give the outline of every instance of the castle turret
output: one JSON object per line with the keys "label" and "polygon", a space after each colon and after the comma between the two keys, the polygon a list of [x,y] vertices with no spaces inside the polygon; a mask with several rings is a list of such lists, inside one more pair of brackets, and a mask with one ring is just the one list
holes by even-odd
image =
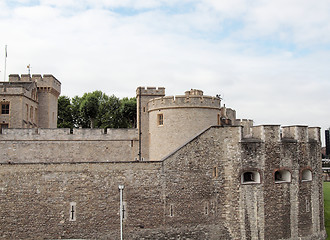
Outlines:
{"label": "castle turret", "polygon": [[160,160],[203,130],[213,125],[220,125],[219,121],[220,117],[220,109],[221,99],[216,97],[205,96],[201,90],[193,89],[184,93],[186,95],[155,98],[148,102],[149,122],[149,140],[150,144],[149,155],[150,160]]}
{"label": "castle turret", "polygon": [[43,77],[40,75],[33,75],[31,79],[37,83],[38,95],[39,109],[38,107],[39,115],[39,127],[44,128],[57,128],[57,118],[58,112],[57,108],[58,104],[58,98],[60,94],[61,90],[61,83],[52,75],[43,75]]}

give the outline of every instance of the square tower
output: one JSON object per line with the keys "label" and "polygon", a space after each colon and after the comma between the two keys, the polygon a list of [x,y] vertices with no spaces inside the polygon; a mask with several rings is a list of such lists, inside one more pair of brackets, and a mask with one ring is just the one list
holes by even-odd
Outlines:
{"label": "square tower", "polygon": [[156,88],[154,87],[148,87],[146,88],[142,87],[138,87],[136,91],[137,105],[137,124],[139,135],[139,160],[149,160],[149,119],[148,106],[148,102],[152,99],[165,96],[165,88],[161,87]]}

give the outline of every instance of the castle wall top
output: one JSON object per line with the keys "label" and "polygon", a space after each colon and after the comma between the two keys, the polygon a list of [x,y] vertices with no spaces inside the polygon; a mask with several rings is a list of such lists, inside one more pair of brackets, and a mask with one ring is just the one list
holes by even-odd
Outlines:
{"label": "castle wall top", "polygon": [[37,83],[37,87],[40,88],[51,88],[55,90],[59,95],[61,91],[61,84],[53,75],[49,74],[45,74],[42,76],[39,74],[34,74],[33,73],[32,78],[30,74],[22,74],[21,76],[17,74],[10,74],[9,77],[9,83],[18,83],[35,82]]}
{"label": "castle wall top", "polygon": [[215,97],[200,95],[190,95],[188,96],[184,95],[181,95],[177,96],[169,96],[157,98],[153,99],[148,102],[148,107],[149,111],[152,111],[158,109],[186,107],[189,108],[189,107],[198,108],[209,108],[220,109],[221,100],[219,98]]}
{"label": "castle wall top", "polygon": [[69,128],[48,129],[42,128],[16,129],[14,128],[9,128],[7,129],[3,129],[0,135],[0,141],[32,140],[37,141],[43,141],[47,140],[54,141],[60,140],[61,141],[92,141],[96,140],[103,141],[112,141],[114,140],[119,141],[138,140],[138,134],[137,129],[107,129],[105,132],[104,129],[74,129],[71,132]]}
{"label": "castle wall top", "polygon": [[260,140],[264,142],[276,142],[286,140],[293,140],[299,142],[309,142],[313,141],[320,142],[320,127],[294,126],[286,126],[282,127],[282,129],[280,125],[263,125],[257,126],[252,127],[252,134],[251,138]]}
{"label": "castle wall top", "polygon": [[136,90],[136,95],[139,96],[139,95],[146,96],[165,96],[165,88],[163,87],[157,87],[159,88],[153,87],[146,87],[148,88],[142,87],[138,87]]}

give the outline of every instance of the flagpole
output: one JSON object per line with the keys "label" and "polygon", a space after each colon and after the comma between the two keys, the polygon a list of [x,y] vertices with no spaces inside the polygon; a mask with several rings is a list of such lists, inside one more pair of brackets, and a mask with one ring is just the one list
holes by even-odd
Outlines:
{"label": "flagpole", "polygon": [[4,76],[4,81],[6,81],[6,66],[7,52],[7,45],[5,45],[5,63]]}

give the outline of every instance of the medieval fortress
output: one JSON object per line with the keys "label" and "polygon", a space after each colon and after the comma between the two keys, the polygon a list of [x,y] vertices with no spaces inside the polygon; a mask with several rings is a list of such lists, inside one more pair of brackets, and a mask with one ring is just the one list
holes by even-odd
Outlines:
{"label": "medieval fortress", "polygon": [[326,239],[324,224],[320,146],[320,131],[319,127],[269,125],[253,126],[253,121],[236,119],[236,111],[221,105],[221,98],[205,96],[202,91],[193,89],[180,96],[165,96],[165,89],[138,87],[136,92],[138,121],[137,129],[57,129],[57,100],[61,90],[61,83],[51,75],[9,75],[9,82],[0,82],[1,106],[0,124],[1,128],[0,141],[1,154],[0,163],[0,239],[121,239],[177,239],[247,239],[299,239],[303,240]]}

